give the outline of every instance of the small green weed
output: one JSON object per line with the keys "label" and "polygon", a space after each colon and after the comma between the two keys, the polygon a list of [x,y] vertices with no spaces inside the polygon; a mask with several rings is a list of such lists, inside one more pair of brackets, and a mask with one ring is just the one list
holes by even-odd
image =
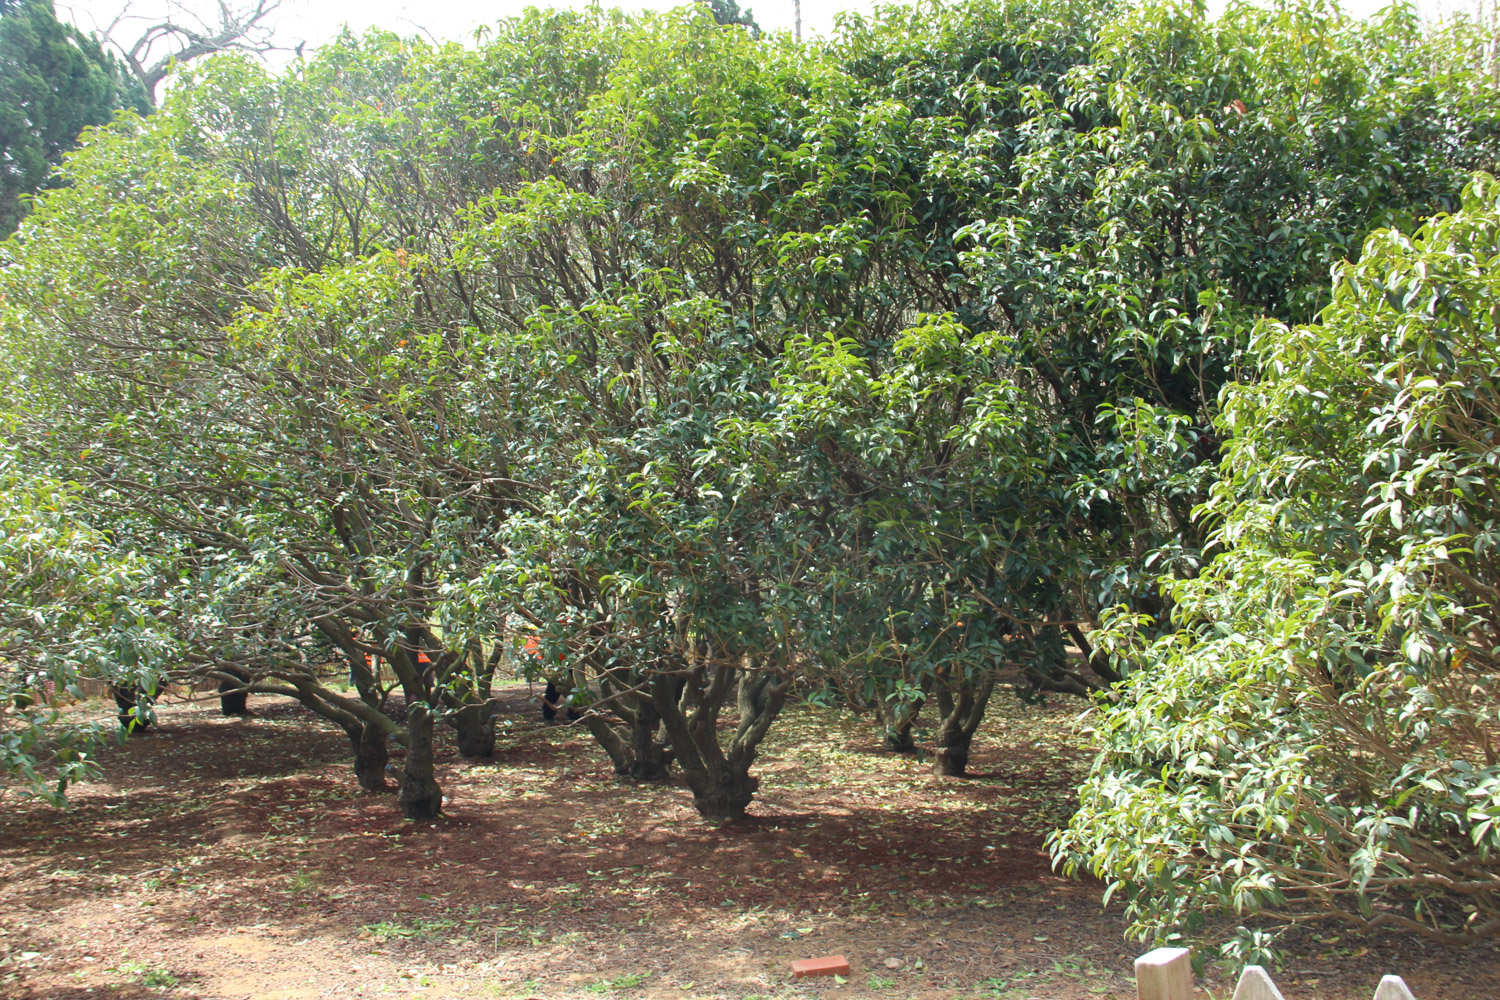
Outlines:
{"label": "small green weed", "polygon": [[638,974],[634,973],[629,973],[613,979],[601,980],[590,985],[586,988],[591,992],[601,994],[632,989],[640,987],[651,973]]}
{"label": "small green weed", "polygon": [[447,918],[427,918],[417,917],[404,922],[395,919],[361,926],[361,930],[376,940],[382,941],[419,939],[428,940],[436,938],[457,926],[457,921]]}
{"label": "small green weed", "polygon": [[1036,976],[1035,971],[1027,970],[1007,976],[988,977],[977,985],[983,996],[997,1000],[1009,1000],[1020,996],[1028,991],[1019,984]]}
{"label": "small green weed", "polygon": [[143,987],[154,989],[169,989],[178,985],[178,977],[165,968],[157,966],[149,966],[137,960],[128,960],[108,969],[107,971],[123,976]]}

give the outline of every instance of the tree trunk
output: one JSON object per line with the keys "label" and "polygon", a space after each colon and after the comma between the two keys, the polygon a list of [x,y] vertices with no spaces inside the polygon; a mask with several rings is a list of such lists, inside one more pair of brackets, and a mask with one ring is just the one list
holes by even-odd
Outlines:
{"label": "tree trunk", "polygon": [[118,709],[118,719],[121,726],[127,733],[145,730],[151,726],[153,721],[149,711],[140,709],[140,701],[147,701],[145,709],[149,709],[150,696],[139,686],[110,685],[110,689]]}
{"label": "tree trunk", "polygon": [[221,715],[228,716],[248,716],[248,685],[251,678],[247,673],[236,668],[226,668],[222,671],[233,676],[221,679],[218,686],[220,697]]}
{"label": "tree trunk", "polygon": [[[596,690],[598,694],[582,717],[584,725],[610,758],[617,775],[639,781],[661,781],[669,775],[671,753],[660,738],[661,719],[650,690],[642,691],[635,671],[619,663],[606,666],[581,658],[569,669],[574,692]],[[603,711],[606,706],[613,708],[611,714]]]}
{"label": "tree trunk", "polygon": [[[777,674],[752,668],[738,669],[727,663],[706,664],[701,659],[684,686],[681,675],[663,674],[652,679],[653,704],[664,725],[676,760],[694,796],[695,807],[706,820],[734,820],[742,818],[759,784],[749,773],[759,745],[783,705],[789,681]],[[719,744],[717,717],[731,690],[736,690],[740,719],[727,753]]]}
{"label": "tree trunk", "polygon": [[947,734],[945,740],[939,742],[935,758],[934,769],[936,774],[943,776],[963,777],[967,775],[967,765],[969,760],[972,734],[957,730]]}
{"label": "tree trunk", "polygon": [[661,726],[660,716],[651,700],[640,698],[630,721],[632,757],[628,775],[638,781],[649,782],[665,780],[668,776],[670,756],[657,734]]}
{"label": "tree trunk", "polygon": [[469,759],[493,757],[495,747],[495,716],[491,705],[487,702],[476,704],[464,704],[448,716],[449,723],[456,731],[458,748],[462,756]]}
{"label": "tree trunk", "polygon": [[367,724],[348,732],[354,752],[354,768],[360,788],[368,792],[383,792],[388,790],[386,771],[389,760],[386,734],[377,727]]}
{"label": "tree trunk", "polygon": [[695,808],[704,819],[730,821],[743,818],[758,786],[758,779],[748,774],[748,765],[743,768],[732,767],[726,762],[691,772],[684,768],[684,774],[693,792]]}
{"label": "tree trunk", "polygon": [[909,718],[897,726],[886,725],[883,729],[883,736],[885,748],[890,752],[904,754],[914,754],[916,749],[912,728],[912,719]]}
{"label": "tree trunk", "polygon": [[912,729],[924,705],[931,682],[930,676],[922,682],[922,696],[912,699],[901,699],[879,698],[875,706],[877,716],[881,722],[883,739],[886,749],[894,753],[913,754],[916,749]]}
{"label": "tree trunk", "polygon": [[461,654],[447,653],[437,656],[440,662],[438,690],[449,723],[456,732],[459,751],[466,759],[492,758],[495,746],[495,708],[490,702],[493,675],[501,657],[502,645],[498,640],[487,658],[484,654],[481,642],[470,641]]}
{"label": "tree trunk", "polygon": [[940,679],[937,683],[937,697],[942,720],[936,736],[935,774],[960,777],[966,776],[973,736],[982,722],[985,710],[995,684],[994,673],[990,673],[978,680],[962,678],[951,684]]}
{"label": "tree trunk", "polygon": [[671,753],[659,738],[660,718],[650,700],[641,696],[632,697],[621,695],[615,702],[616,712],[623,721],[623,725],[613,721],[600,711],[588,711],[583,718],[584,724],[596,741],[607,752],[617,775],[643,782],[661,781],[669,777]]}
{"label": "tree trunk", "polygon": [[1117,683],[1123,678],[1111,665],[1103,652],[1094,649],[1078,625],[1070,623],[1065,627],[1092,671],[1105,681],[1111,684]]}
{"label": "tree trunk", "polygon": [[433,819],[441,813],[442,793],[433,775],[433,722],[430,709],[425,702],[416,702],[408,705],[408,723],[409,739],[398,799],[398,803],[404,816],[409,819]]}
{"label": "tree trunk", "polygon": [[598,744],[603,748],[610,759],[616,774],[623,776],[629,774],[633,764],[632,746],[621,734],[615,725],[599,712],[591,711],[585,714],[583,721],[585,726]]}

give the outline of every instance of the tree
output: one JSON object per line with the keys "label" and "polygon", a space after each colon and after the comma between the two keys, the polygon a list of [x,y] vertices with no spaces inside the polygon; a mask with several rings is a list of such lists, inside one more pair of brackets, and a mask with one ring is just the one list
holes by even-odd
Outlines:
{"label": "tree", "polygon": [[[249,691],[291,695],[348,732],[362,785],[381,787],[387,739],[407,747],[399,800],[408,816],[432,816],[442,800],[432,775],[433,724],[459,689],[484,692],[485,645],[500,629],[488,608],[477,621],[444,616],[439,601],[453,554],[486,552],[476,539],[512,501],[491,442],[504,440],[506,414],[477,404],[480,344],[461,285],[438,283],[410,233],[446,239],[417,221],[433,202],[410,197],[408,141],[444,157],[466,134],[442,139],[388,126],[468,69],[465,55],[442,55],[382,36],[336,46],[301,79],[276,84],[246,62],[224,61],[146,123],[123,123],[81,152],[71,168],[75,185],[44,210],[48,219],[6,275],[10,362],[33,377],[12,403],[21,440],[59,474],[88,486],[86,516],[150,558],[164,583],[163,616],[182,638],[182,667],[221,680],[249,677]],[[329,642],[343,656],[354,692],[342,692],[314,657]],[[390,166],[351,191],[342,166],[350,156]],[[449,414],[492,414],[502,425],[485,427],[449,420]],[[329,93],[348,95],[332,108],[348,127],[325,130]],[[530,61],[534,52],[519,42],[491,56]],[[54,267],[68,272],[53,295],[39,276]],[[365,102],[388,105],[389,114],[361,120]],[[404,697],[404,719],[387,702],[393,685]],[[403,91],[404,65],[426,61]],[[408,121],[448,122],[448,116],[413,115]],[[366,668],[366,654],[383,664],[383,675]],[[451,195],[435,177],[431,197]]]}
{"label": "tree", "polygon": [[[1080,549],[1067,543],[1072,506],[1061,489],[1071,451],[1005,330],[977,304],[987,300],[964,282],[958,234],[982,199],[1007,187],[1012,136],[965,137],[964,129],[1008,133],[1016,119],[1021,80],[1037,88],[1057,87],[1063,75],[1087,59],[1093,27],[1088,11],[1054,11],[1043,5],[973,4],[961,9],[932,6],[847,25],[838,52],[851,77],[843,107],[826,108],[818,145],[829,151],[798,203],[811,208],[790,219],[780,244],[782,295],[807,305],[779,378],[785,404],[766,446],[783,452],[770,462],[790,471],[787,488],[812,491],[801,502],[821,516],[818,647],[826,664],[864,671],[863,696],[886,712],[886,739],[904,745],[912,709],[925,699],[941,708],[935,763],[940,773],[963,775],[972,738],[999,678],[1022,687],[1091,688],[1067,665],[1055,623],[1069,619],[1065,582],[1084,572]],[[975,148],[985,183],[958,186],[947,169],[958,148]],[[977,77],[973,112],[952,98]]]}
{"label": "tree", "polygon": [[[1212,486],[1220,438],[1213,425],[1220,389],[1245,371],[1255,316],[1309,319],[1326,299],[1325,272],[1371,226],[1452,206],[1463,177],[1496,156],[1496,94],[1456,78],[1442,88],[1406,85],[1434,53],[1398,10],[1384,23],[1364,24],[1292,7],[1270,14],[1241,7],[1210,24],[1188,7],[1146,7],[1124,16],[1094,4],[975,4],[898,13],[846,25],[837,47],[855,80],[847,112],[830,111],[817,147],[849,158],[823,166],[818,204],[829,212],[782,236],[790,300],[808,302],[813,336],[780,377],[788,406],[770,447],[801,484],[823,484],[806,505],[824,511],[834,543],[819,561],[849,634],[824,634],[834,664],[865,656],[875,699],[913,700],[913,668],[951,680],[955,753],[992,677],[1002,669],[1028,687],[1084,692],[1118,681],[1117,665],[1088,638],[1104,610],[1121,601],[1160,617],[1170,610],[1156,584],[1165,574],[1195,572],[1205,540],[1191,513]],[[1318,38],[1323,56],[1311,66],[1300,38]],[[972,634],[967,650],[940,648]]]}
{"label": "tree", "polygon": [[[586,187],[591,168],[569,161],[564,141],[606,81],[622,32],[611,14],[533,16],[508,23],[486,51],[432,50],[387,36],[343,40],[281,82],[239,59],[202,67],[149,122],[103,135],[72,164],[76,187],[47,209],[48,223],[7,275],[11,359],[27,373],[28,390],[12,402],[19,425],[41,460],[82,484],[89,517],[150,555],[166,585],[163,602],[183,640],[184,668],[258,692],[289,694],[348,733],[362,785],[381,786],[387,739],[406,746],[400,802],[408,816],[432,815],[442,799],[431,773],[434,722],[449,718],[472,753],[493,745],[493,720],[484,703],[501,644],[515,620],[535,621],[545,609],[506,576],[517,557],[506,526],[570,483],[578,444],[530,417],[557,409],[550,375],[569,345],[538,338],[552,312],[599,305],[577,271],[591,245],[570,238],[592,220],[602,238],[617,234]],[[344,692],[316,657],[331,643],[354,690]],[[55,266],[69,273],[51,292],[40,276]]]}
{"label": "tree", "polygon": [[[739,421],[764,417],[771,375],[787,329],[755,277],[770,253],[749,228],[763,203],[745,196],[745,176],[801,141],[794,127],[802,111],[794,51],[721,30],[704,12],[643,23],[575,136],[559,148],[558,169],[523,202],[500,205],[481,244],[490,267],[523,250],[543,284],[530,293],[546,305],[525,322],[532,374],[518,382],[520,425],[547,489],[531,514],[509,518],[502,535],[520,610],[540,633],[546,663],[559,656],[568,666],[574,696],[591,709],[585,720],[621,772],[658,775],[669,751],[705,817],[732,819],[742,815],[757,787],[749,769],[795,678],[796,595],[805,520],[772,492],[758,465],[731,455],[727,436]],[[546,228],[517,225],[526,205],[547,206]],[[722,735],[717,722],[730,713],[738,716]],[[675,97],[687,89],[700,96],[688,105]]]}
{"label": "tree", "polygon": [[[80,676],[102,677],[129,690],[153,686],[170,658],[171,637],[154,626],[155,603],[149,567],[76,519],[75,489],[51,479],[28,474],[26,461],[7,443],[0,452],[0,480],[6,500],[0,512],[0,710],[0,768],[23,792],[60,804],[69,784],[96,773],[95,751],[112,736],[112,727],[64,719],[56,705],[77,695]],[[127,721],[132,724],[147,717],[148,706]]]}
{"label": "tree", "polygon": [[219,52],[267,53],[276,49],[267,20],[281,7],[281,0],[247,0],[243,3],[220,2],[216,6],[216,20],[206,20],[186,4],[171,2],[161,14],[135,14],[128,2],[100,34],[114,46],[151,104],[158,103],[160,85],[172,72],[202,57]]}
{"label": "tree", "polygon": [[1053,843],[1067,867],[1089,869],[1125,893],[1139,934],[1195,929],[1199,913],[1221,908],[1264,919],[1240,947],[1269,947],[1274,929],[1321,916],[1457,939],[1493,937],[1499,930],[1500,775],[1490,722],[1500,687],[1493,550],[1500,488],[1492,462],[1499,407],[1496,266],[1500,250],[1500,185],[1484,174],[1470,186],[1458,213],[1434,218],[1411,236],[1385,229],[1367,238],[1359,261],[1338,270],[1329,306],[1312,326],[1263,325],[1256,337],[1264,377],[1231,391],[1224,410],[1225,475],[1208,508],[1222,552],[1198,579],[1177,582],[1173,631],[1153,642],[1123,618],[1111,633],[1122,654],[1153,667],[1125,689],[1125,702],[1102,721],[1103,746],[1071,824]]}
{"label": "tree", "polygon": [[1447,205],[1461,174],[1496,148],[1493,93],[1409,85],[1426,54],[1390,26],[1360,27],[1314,10],[1242,11],[1209,26],[1191,9],[1151,8],[1116,28],[1113,8],[1081,0],[978,0],[850,19],[836,44],[816,50],[720,27],[704,6],[634,20],[612,13],[524,15],[478,51],[348,36],[279,79],[235,56],[194,65],[149,122],[119,121],[70,159],[72,187],[49,198],[2,282],[13,435],[39,475],[76,483],[80,516],[154,567],[156,621],[174,635],[185,670],[247,691],[286,693],[347,732],[362,784],[380,786],[389,742],[406,746],[402,808],[415,817],[437,811],[432,744],[445,719],[473,754],[494,745],[487,690],[505,650],[532,636],[618,770],[646,779],[678,767],[705,816],[735,819],[753,800],[755,753],[795,685],[828,677],[882,707],[897,746],[919,699],[940,707],[938,767],[962,775],[988,699],[999,686],[1090,695],[1118,682],[1122,665],[1092,639],[1104,608],[1122,602],[1163,622],[1162,575],[1197,571],[1205,543],[1190,511],[1209,494],[1222,437],[1213,423],[1220,389],[1249,369],[1254,315],[1307,319],[1325,300],[1322,272],[1366,226]]}
{"label": "tree", "polygon": [[139,91],[127,83],[117,64],[105,55],[98,44],[57,20],[51,0],[19,0],[0,11],[0,238],[14,231],[28,210],[23,199],[40,188],[56,183],[48,177],[65,152],[73,147],[84,127],[106,123],[120,108],[145,109]]}

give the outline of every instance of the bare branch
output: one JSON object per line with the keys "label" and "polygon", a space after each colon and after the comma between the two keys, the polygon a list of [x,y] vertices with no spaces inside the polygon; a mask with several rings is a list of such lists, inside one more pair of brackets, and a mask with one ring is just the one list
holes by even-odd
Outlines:
{"label": "bare branch", "polygon": [[282,6],[282,0],[217,0],[213,23],[194,13],[184,3],[170,3],[163,14],[144,15],[132,13],[133,3],[125,3],[118,14],[97,34],[118,52],[131,72],[141,84],[149,101],[154,105],[158,97],[158,88],[176,67],[217,52],[238,51],[261,54],[277,50],[267,19]]}

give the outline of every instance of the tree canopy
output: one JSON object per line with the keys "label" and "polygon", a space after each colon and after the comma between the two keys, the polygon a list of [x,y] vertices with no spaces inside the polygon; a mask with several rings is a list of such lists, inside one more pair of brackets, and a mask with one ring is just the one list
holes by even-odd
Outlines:
{"label": "tree canopy", "polygon": [[[0,360],[14,387],[4,411],[18,497],[66,497],[48,531],[76,522],[113,583],[48,636],[96,631],[109,655],[75,667],[132,685],[164,672],[295,699],[348,734],[362,785],[382,789],[388,742],[404,747],[399,806],[414,818],[441,810],[431,748],[444,723],[477,756],[494,748],[489,684],[509,660],[561,689],[620,773],[644,780],[679,772],[705,817],[738,818],[753,801],[755,753],[790,696],[824,696],[877,715],[890,747],[910,750],[916,708],[936,704],[935,766],[957,776],[996,687],[1099,698],[1108,738],[1079,820],[1057,841],[1059,856],[1127,885],[1147,934],[1170,933],[1208,903],[1323,911],[1338,900],[1268,887],[1262,896],[1162,890],[1163,861],[1118,832],[1135,800],[1119,790],[1165,763],[1149,716],[1157,699],[1188,706],[1195,637],[1274,595],[1232,568],[1284,542],[1426,555],[1350,645],[1372,673],[1433,614],[1450,630],[1420,653],[1451,664],[1473,594],[1407,607],[1467,529],[1451,511],[1410,549],[1411,503],[1397,508],[1396,535],[1362,536],[1365,503],[1261,537],[1235,521],[1292,516],[1281,497],[1256,506],[1246,497],[1297,483],[1278,463],[1279,387],[1293,330],[1335,329],[1349,294],[1326,279],[1372,229],[1438,219],[1500,151],[1500,100],[1461,58],[1458,36],[1424,34],[1407,8],[1361,22],[1317,4],[1234,8],[1210,22],[1195,5],[1066,0],[978,0],[883,10],[812,46],[723,25],[703,3],[666,14],[532,12],[502,23],[477,50],[372,34],[340,41],[279,77],[235,55],[196,63],[151,119],[122,116],[72,155],[0,271]],[[1370,395],[1334,411],[1333,373],[1284,400],[1330,406],[1328,490],[1372,476],[1386,524],[1398,474],[1438,484],[1429,466],[1370,456],[1429,427],[1380,421],[1375,438],[1354,433]],[[1348,269],[1405,311],[1451,298],[1422,284],[1454,250],[1433,221],[1415,286]],[[1454,458],[1443,486],[1474,521],[1489,482],[1479,465]],[[1377,335],[1321,363],[1413,366],[1371,357]],[[1452,897],[1410,890],[1427,917]],[[1204,726],[1205,699],[1182,722]]]}
{"label": "tree canopy", "polygon": [[[1116,621],[1110,641],[1144,669],[1124,689],[1125,700],[1100,727],[1104,746],[1075,817],[1055,843],[1059,855],[1125,889],[1138,922],[1154,932],[1193,926],[1198,914],[1226,905],[1245,915],[1339,913],[1358,924],[1399,926],[1428,934],[1487,936],[1497,924],[1500,765],[1495,748],[1497,618],[1495,605],[1497,360],[1500,307],[1500,187],[1486,174],[1472,183],[1458,212],[1433,218],[1412,235],[1385,229],[1368,237],[1358,261],[1338,270],[1330,304],[1314,325],[1264,324],[1253,342],[1265,376],[1228,391],[1221,422],[1228,439],[1223,474],[1205,511],[1222,552],[1199,577],[1174,583],[1174,631],[1151,642],[1128,620]],[[1245,947],[1265,947],[1265,929],[1245,932]]]}
{"label": "tree canopy", "polygon": [[52,0],[18,0],[0,9],[0,236],[13,232],[26,213],[24,198],[50,182],[49,175],[86,127],[105,123],[121,108],[145,109],[143,95],[94,41],[56,19]]}

